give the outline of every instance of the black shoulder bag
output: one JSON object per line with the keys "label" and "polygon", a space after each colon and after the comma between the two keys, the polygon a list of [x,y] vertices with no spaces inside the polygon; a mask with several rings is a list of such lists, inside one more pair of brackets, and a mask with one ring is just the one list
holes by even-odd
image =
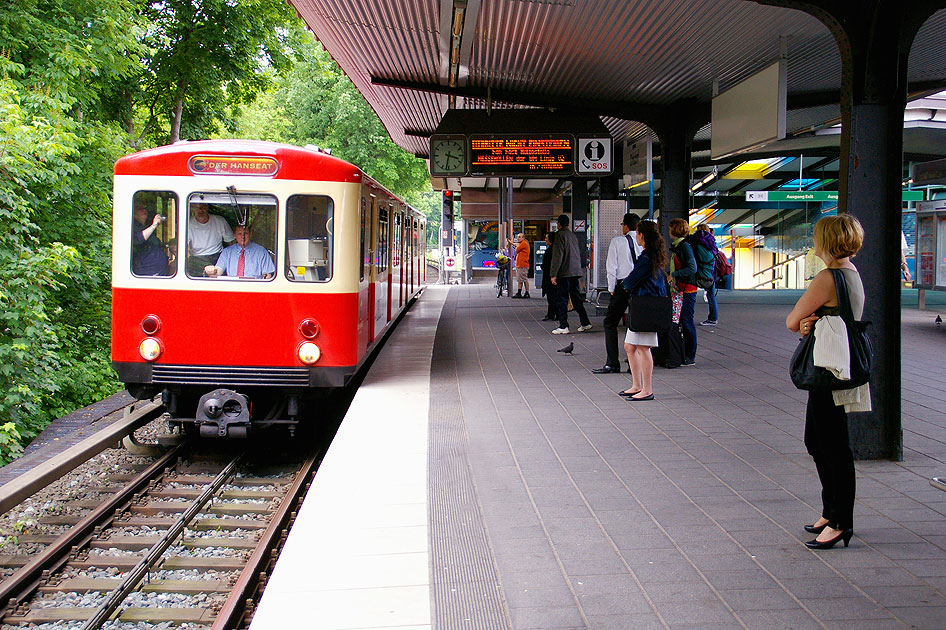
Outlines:
{"label": "black shoulder bag", "polygon": [[839,380],[830,370],[813,365],[813,356],[815,337],[813,330],[802,339],[794,352],[790,366],[791,379],[796,388],[806,390],[839,390],[856,388],[869,381],[872,365],[872,348],[865,330],[871,322],[855,321],[852,312],[846,280],[843,272],[837,269],[831,269],[835,284],[840,313],[847,329],[849,346],[851,376],[850,380]]}

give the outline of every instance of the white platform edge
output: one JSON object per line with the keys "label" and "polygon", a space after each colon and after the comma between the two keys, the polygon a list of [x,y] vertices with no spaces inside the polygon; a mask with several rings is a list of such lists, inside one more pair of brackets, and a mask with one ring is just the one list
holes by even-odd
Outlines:
{"label": "white platform edge", "polygon": [[427,466],[430,366],[436,330],[449,287],[430,285],[401,321],[368,373],[319,469],[255,613],[250,630],[283,630],[290,628],[345,630],[368,629],[431,629],[430,561],[428,547]]}

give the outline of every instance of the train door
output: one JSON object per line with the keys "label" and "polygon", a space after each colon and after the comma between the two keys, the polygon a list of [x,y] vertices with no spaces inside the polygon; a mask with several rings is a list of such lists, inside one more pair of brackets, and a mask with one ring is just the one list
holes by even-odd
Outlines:
{"label": "train door", "polygon": [[403,218],[400,207],[395,207],[392,214],[392,255],[391,288],[390,294],[391,298],[391,304],[389,310],[392,311],[399,309],[402,303],[402,275],[403,263],[401,247],[402,240],[400,232]]}
{"label": "train door", "polygon": [[411,262],[410,271],[409,289],[408,296],[413,295],[416,290],[416,268],[417,262],[416,258],[417,254],[415,234],[416,236],[416,219],[412,216],[408,225],[407,236],[409,243],[410,252],[409,253]]}
{"label": "train door", "polygon": [[374,301],[372,279],[373,272],[372,255],[372,217],[374,216],[377,200],[364,189],[362,193],[359,211],[360,223],[360,245],[358,266],[360,276],[359,280],[358,303],[359,316],[358,321],[358,336],[359,358],[366,350],[367,346],[373,338],[373,323]]}
{"label": "train door", "polygon": [[378,207],[375,224],[376,237],[374,241],[374,285],[375,291],[373,340],[378,337],[388,322],[389,308],[389,289],[390,241],[389,235],[390,207],[388,201],[380,201]]}
{"label": "train door", "polygon": [[[427,282],[427,224],[422,221],[417,221],[417,287]],[[468,260],[463,263],[467,264]]]}

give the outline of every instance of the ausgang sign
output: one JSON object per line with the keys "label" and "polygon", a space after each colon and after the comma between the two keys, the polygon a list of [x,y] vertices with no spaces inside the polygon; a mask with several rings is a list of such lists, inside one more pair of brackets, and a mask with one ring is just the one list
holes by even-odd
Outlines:
{"label": "ausgang sign", "polygon": [[[746,191],[746,202],[830,202],[839,200],[839,193],[835,191]],[[916,191],[903,191],[902,197],[903,201],[923,201],[923,190]]]}

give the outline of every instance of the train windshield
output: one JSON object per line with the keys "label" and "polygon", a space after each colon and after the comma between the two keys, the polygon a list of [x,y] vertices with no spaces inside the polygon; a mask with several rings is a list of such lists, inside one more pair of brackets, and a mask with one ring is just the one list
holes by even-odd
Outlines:
{"label": "train windshield", "polygon": [[175,237],[178,218],[178,198],[173,192],[163,191],[139,191],[134,194],[132,205],[132,233],[130,259],[132,272],[135,276],[169,277],[175,275],[177,268],[177,245]]}
{"label": "train windshield", "polygon": [[332,199],[324,195],[294,195],[287,200],[286,227],[286,276],[290,281],[309,282],[326,282],[332,278],[334,205]]}
{"label": "train windshield", "polygon": [[188,197],[186,273],[189,277],[240,280],[271,280],[275,275],[277,212],[277,199],[271,195],[239,193],[233,189],[223,193],[193,193]]}

